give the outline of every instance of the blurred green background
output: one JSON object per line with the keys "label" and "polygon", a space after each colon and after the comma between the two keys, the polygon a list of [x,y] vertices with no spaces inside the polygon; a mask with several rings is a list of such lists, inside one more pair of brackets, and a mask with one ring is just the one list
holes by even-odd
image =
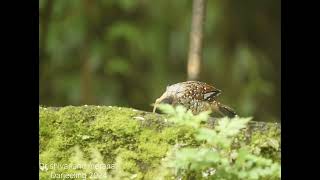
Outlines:
{"label": "blurred green background", "polygon": [[[192,6],[192,0],[96,0],[39,0],[40,22],[39,26],[40,60],[39,68],[40,86],[40,105],[52,106],[79,105],[85,104],[126,106],[148,111],[152,111],[150,104],[164,92],[167,85],[187,80],[187,64]],[[228,0],[208,0],[205,24],[203,58],[199,80],[212,84],[223,91],[219,99],[224,103],[234,108],[240,116],[253,116],[256,121],[280,121],[280,76],[281,72],[280,7],[281,0],[244,0],[240,1]]]}

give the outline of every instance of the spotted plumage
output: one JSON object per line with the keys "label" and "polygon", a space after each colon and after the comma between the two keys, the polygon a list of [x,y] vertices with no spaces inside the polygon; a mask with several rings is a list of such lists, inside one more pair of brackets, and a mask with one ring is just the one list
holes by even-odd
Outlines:
{"label": "spotted plumage", "polygon": [[156,100],[153,112],[155,112],[157,104],[162,103],[166,103],[174,105],[182,105],[191,110],[194,114],[198,114],[200,112],[209,110],[213,112],[217,112],[223,116],[235,117],[236,113],[228,106],[222,104],[215,99],[221,94],[221,90],[218,89],[211,85],[207,84],[203,82],[195,81],[185,81],[187,82],[182,82],[168,86],[167,86],[166,90],[161,97]]}

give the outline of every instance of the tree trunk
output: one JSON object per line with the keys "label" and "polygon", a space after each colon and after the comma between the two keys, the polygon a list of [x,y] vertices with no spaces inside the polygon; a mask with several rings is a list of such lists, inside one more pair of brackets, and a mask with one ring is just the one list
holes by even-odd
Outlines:
{"label": "tree trunk", "polygon": [[198,79],[200,71],[201,62],[202,56],[202,47],[203,33],[203,29],[205,17],[206,4],[207,0],[194,0],[193,3],[192,21],[191,26],[190,38],[190,42],[188,60],[188,68],[187,66],[188,74],[188,79],[190,80],[194,80]]}

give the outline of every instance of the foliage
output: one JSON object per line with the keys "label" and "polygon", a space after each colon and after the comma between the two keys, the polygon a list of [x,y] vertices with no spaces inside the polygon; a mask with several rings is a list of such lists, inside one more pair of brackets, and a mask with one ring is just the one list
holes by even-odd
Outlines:
{"label": "foliage", "polygon": [[175,149],[167,160],[167,167],[174,169],[177,177],[188,179],[192,178],[199,179],[242,179],[279,179],[281,178],[280,174],[281,168],[279,164],[270,159],[259,156],[257,156],[250,152],[250,148],[243,144],[237,148],[232,148],[232,143],[241,130],[246,127],[251,118],[242,118],[236,117],[232,119],[225,117],[218,120],[214,129],[211,129],[201,126],[201,122],[209,120],[209,112],[203,112],[197,115],[194,115],[181,106],[175,108],[169,105],[160,105],[159,108],[164,112],[170,115],[169,120],[176,123],[186,125],[196,129],[195,134],[196,141],[202,142],[201,146],[192,148],[186,147]]}

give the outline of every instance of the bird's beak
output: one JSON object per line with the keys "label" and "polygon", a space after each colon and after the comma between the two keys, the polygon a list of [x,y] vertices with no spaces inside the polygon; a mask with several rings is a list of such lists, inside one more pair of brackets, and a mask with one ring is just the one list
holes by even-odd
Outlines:
{"label": "bird's beak", "polygon": [[172,95],[168,94],[165,92],[160,98],[156,99],[155,103],[154,104],[153,113],[155,112],[158,104],[163,103],[168,104],[172,104],[174,100],[174,97]]}
{"label": "bird's beak", "polygon": [[155,113],[157,106],[162,100],[166,98],[166,93],[164,93],[160,98],[156,99],[155,103],[153,104],[154,108],[153,109],[153,113]]}
{"label": "bird's beak", "polygon": [[154,106],[153,108],[153,112],[154,114],[156,109],[158,102],[157,104],[157,99],[156,102],[152,105]]}
{"label": "bird's beak", "polygon": [[159,103],[159,101],[160,103],[162,99],[161,98],[161,97],[157,99],[156,100],[153,106],[154,106],[153,111],[153,113],[155,113],[157,106]]}

